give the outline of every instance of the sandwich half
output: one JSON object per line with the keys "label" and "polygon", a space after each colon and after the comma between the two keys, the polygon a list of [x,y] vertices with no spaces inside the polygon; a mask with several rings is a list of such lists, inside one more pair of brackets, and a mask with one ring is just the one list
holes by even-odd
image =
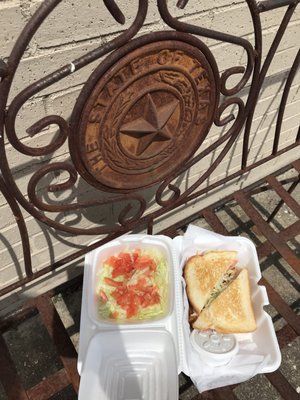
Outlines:
{"label": "sandwich half", "polygon": [[200,255],[195,255],[188,259],[184,268],[184,276],[186,283],[187,296],[192,307],[197,314],[201,312],[203,308],[211,303],[234,278],[236,274],[237,252],[233,251],[210,251]]}
{"label": "sandwich half", "polygon": [[256,323],[252,306],[248,273],[247,269],[242,269],[236,279],[226,288],[219,295],[214,301],[201,312],[197,319],[193,324],[193,328],[203,330],[212,329],[220,333],[241,333],[252,332],[256,330]]}

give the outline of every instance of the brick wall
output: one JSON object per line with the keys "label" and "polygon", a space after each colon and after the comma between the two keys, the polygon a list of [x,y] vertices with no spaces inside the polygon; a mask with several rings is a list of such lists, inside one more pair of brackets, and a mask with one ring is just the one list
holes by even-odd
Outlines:
{"label": "brick wall", "polygon": [[[133,22],[137,1],[119,0],[118,4],[127,17],[125,26],[117,25],[100,0],[78,1],[65,0],[61,2],[40,28],[29,45],[18,69],[11,91],[10,100],[25,87],[51,72],[115,37]],[[294,15],[271,66],[254,117],[250,140],[249,162],[255,161],[270,154],[277,111],[284,85],[284,79],[296,53],[299,45],[300,21],[300,9]],[[26,129],[43,116],[55,114],[68,118],[83,84],[99,61],[97,61],[44,90],[29,101],[21,109],[16,122],[17,136],[30,146],[47,144],[55,134],[55,127],[51,126],[33,139],[26,134]],[[253,42],[252,26],[249,12],[244,1],[239,0],[195,1],[191,0],[184,12],[175,7],[176,1],[169,2],[173,14],[190,23],[244,37]],[[29,230],[34,270],[41,268],[82,246],[93,238],[86,236],[59,235],[38,223],[24,211],[24,216]],[[1,278],[0,287],[15,281],[24,274],[21,243],[15,220],[4,198],[0,193],[0,238]],[[0,5],[0,57],[6,59],[23,27],[42,2],[38,0],[1,0]],[[49,157],[28,157],[19,153],[6,141],[7,156],[18,187],[26,195],[28,180],[37,167],[49,163]],[[249,184],[297,157],[296,149],[227,186],[214,192],[201,201],[204,206],[245,185]],[[293,142],[299,122],[299,73],[291,89],[282,127],[282,136],[280,148]],[[221,72],[230,67],[245,64],[245,52],[236,46],[205,39],[214,55]],[[120,205],[98,209],[94,208],[79,216],[62,214],[55,216],[59,221],[72,223],[75,219],[81,227],[103,224],[115,219]],[[207,185],[239,169],[241,160],[242,142],[241,137],[213,174],[203,185]],[[264,41],[263,53],[265,57],[285,10],[279,9],[261,15]],[[140,34],[166,29],[156,9],[156,1],[149,0],[149,14]],[[196,179],[200,172],[206,170],[208,164],[215,160],[221,150],[217,149],[181,178],[181,186],[185,187]],[[94,197],[95,193],[88,185],[80,180],[76,192],[67,192],[68,202]],[[53,154],[52,161],[65,161],[68,157],[68,149],[66,144]],[[213,127],[201,149],[210,144],[220,135],[221,129]],[[155,227],[156,231],[178,218],[179,212],[159,221]],[[49,286],[51,281],[47,280],[32,288],[30,294]],[[180,212],[180,218],[193,212],[194,203]],[[153,201],[153,193],[150,188],[147,192],[151,210],[156,207]],[[62,175],[48,177],[53,182],[61,182],[66,178]],[[65,199],[65,195],[52,196],[51,200],[55,202]],[[249,87],[242,90],[242,99],[247,100]],[[67,279],[70,272],[66,271],[55,281]],[[45,187],[50,182],[43,182]]]}

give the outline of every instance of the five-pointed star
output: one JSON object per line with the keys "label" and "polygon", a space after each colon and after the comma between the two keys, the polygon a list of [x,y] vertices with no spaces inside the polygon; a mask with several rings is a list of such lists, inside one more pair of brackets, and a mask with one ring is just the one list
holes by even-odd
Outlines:
{"label": "five-pointed star", "polygon": [[144,111],[144,116],[134,120],[121,126],[120,131],[125,134],[139,137],[136,153],[137,155],[141,155],[150,145],[156,138],[162,140],[170,140],[172,136],[167,126],[167,123],[173,114],[179,102],[180,101],[176,100],[159,108],[156,107],[151,94],[147,94],[147,99]]}

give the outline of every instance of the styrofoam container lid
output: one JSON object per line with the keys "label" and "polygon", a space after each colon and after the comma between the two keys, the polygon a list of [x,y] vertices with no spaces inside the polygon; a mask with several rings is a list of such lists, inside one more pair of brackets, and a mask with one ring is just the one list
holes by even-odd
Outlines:
{"label": "styrofoam container lid", "polygon": [[214,332],[208,331],[203,331],[193,330],[190,337],[191,342],[194,348],[199,354],[203,361],[210,365],[215,366],[227,364],[238,352],[238,343],[234,335],[230,334],[225,335]]}
{"label": "styrofoam container lid", "polygon": [[93,337],[89,345],[86,359],[84,363],[79,392],[79,400],[95,399],[108,400],[175,400],[178,396],[178,385],[176,357],[174,343],[171,335],[165,330],[140,330],[119,330],[100,332]]}

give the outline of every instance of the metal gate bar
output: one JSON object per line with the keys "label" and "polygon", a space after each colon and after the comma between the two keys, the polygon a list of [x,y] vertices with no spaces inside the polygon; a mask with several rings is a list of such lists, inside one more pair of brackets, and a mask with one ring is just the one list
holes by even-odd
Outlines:
{"label": "metal gate bar", "polygon": [[37,298],[36,305],[39,312],[50,336],[56,348],[66,370],[69,382],[72,383],[74,389],[77,394],[79,387],[79,376],[77,370],[77,354],[73,344],[58,314],[56,309],[53,304],[51,300],[48,296],[41,296]]}
{"label": "metal gate bar", "polygon": [[260,282],[260,284],[264,285],[266,287],[270,302],[278,312],[288,323],[294,330],[299,336],[300,334],[300,325],[299,316],[297,316],[295,312],[286,304],[282,298],[270,284],[266,279],[262,278]]}
{"label": "metal gate bar", "polygon": [[279,370],[276,371],[265,375],[270,382],[277,390],[283,398],[291,400],[295,400],[299,399],[299,395],[294,389],[288,382]]}
{"label": "metal gate bar", "polygon": [[2,334],[10,328],[32,316],[33,312],[38,312],[51,338],[63,364],[64,368],[47,377],[34,386],[26,390],[23,387],[20,380],[6,344],[1,334],[0,337],[0,360],[1,364],[0,375],[0,379],[9,400],[29,400],[46,400],[71,384],[75,392],[78,393],[79,383],[79,376],[77,370],[77,353],[71,340],[51,300],[56,293],[67,288],[75,283],[82,282],[82,278],[77,278],[61,288],[57,288],[30,301],[12,315],[8,316],[1,321],[0,326],[0,330]]}
{"label": "metal gate bar", "polygon": [[[15,95],[9,104],[8,99],[18,66],[35,33],[62,0],[49,0],[43,2],[30,19],[17,39],[7,62],[0,60],[0,190],[6,199],[15,217],[21,238],[26,276],[0,290],[0,297],[80,257],[97,246],[129,231],[146,228],[148,232],[152,233],[155,220],[173,210],[178,209],[186,203],[203,195],[281,155],[300,146],[300,130],[287,146],[279,146],[283,117],[289,95],[300,61],[299,51],[291,63],[291,68],[286,71],[286,80],[279,107],[271,151],[257,161],[249,161],[249,141],[253,117],[266,75],[300,0],[269,0],[263,1],[245,0],[254,36],[254,44],[246,38],[223,32],[221,27],[208,29],[174,17],[166,0],[156,0],[156,6],[162,20],[168,27],[167,31],[152,33],[137,37],[148,13],[149,0],[139,0],[132,24],[112,40],[58,69],[42,77]],[[89,101],[91,82],[101,81],[103,72],[111,63],[118,65],[124,57],[136,49],[151,44],[158,44],[177,40],[202,50],[205,54],[203,61],[208,63],[211,70],[211,81],[207,80],[208,86],[212,88],[208,103],[212,103],[212,117],[204,119],[209,127],[213,122],[216,127],[222,127],[223,133],[208,147],[201,151],[201,142],[197,143],[201,152],[197,153],[197,146],[172,170],[155,181],[145,184],[142,177],[134,190],[121,192],[118,187],[106,187],[88,171],[81,161],[85,154],[76,141],[80,123],[75,115],[81,115],[81,107]],[[70,179],[63,184],[49,186],[47,191],[62,191],[74,185],[79,175],[98,193],[105,191],[119,195],[110,197],[112,205],[122,200],[124,207],[114,222],[107,226],[95,226],[85,229],[76,224],[72,225],[57,222],[52,212],[66,212],[69,204],[46,204],[38,197],[37,188],[40,179],[49,173],[63,170],[69,173]],[[80,70],[97,60],[99,65],[87,81],[73,109],[71,121],[67,121],[59,115],[49,115],[35,122],[27,131],[30,138],[50,125],[57,125],[61,133],[48,145],[40,148],[26,145],[20,140],[15,128],[16,117],[23,105],[35,95],[39,95],[42,90]],[[61,234],[65,232],[78,235],[108,235],[93,245],[58,260],[33,273],[37,266],[32,265],[29,235],[23,215],[24,210],[39,222]],[[14,151],[31,157],[44,156],[51,158],[53,152],[59,149],[68,138],[71,161],[62,161],[43,166],[38,165],[29,180],[26,195],[20,190],[11,171],[4,139],[9,142]],[[205,37],[220,43],[226,43],[244,50],[248,59],[243,66],[233,64],[220,75],[213,54],[202,41]],[[237,141],[240,134],[243,142],[242,154],[238,154],[240,169],[202,189],[202,184],[215,170]],[[263,35],[260,14],[284,6],[283,15],[264,62],[262,57]],[[216,150],[221,150],[218,156],[188,189],[182,190],[173,183],[175,179],[198,163],[202,158]],[[124,14],[115,0],[105,0],[104,5],[118,25],[126,22]],[[146,213],[147,202],[140,190],[158,184],[154,196],[157,207],[152,212]],[[80,213],[86,207],[106,204],[103,200],[99,202],[75,203],[69,206]],[[140,209],[135,218],[126,219],[130,201],[138,201]],[[235,87],[227,88],[228,79],[234,75],[241,77]],[[249,83],[249,93],[246,100],[242,99],[241,90]],[[190,0],[178,0],[177,7],[184,9]],[[164,200],[163,195],[168,188],[174,193],[168,200]],[[292,199],[282,193],[283,198],[289,199],[298,214],[299,210]],[[294,269],[298,269],[297,262],[290,253]],[[229,106],[236,109],[224,118]],[[108,56],[101,65],[99,57]],[[281,251],[289,253],[289,249],[283,246]],[[240,202],[247,203],[238,193]],[[273,180],[278,190],[284,190]],[[262,222],[257,221],[259,227],[264,228]],[[116,156],[112,147],[110,153]],[[289,189],[290,194],[296,185]],[[233,122],[227,131],[227,125]]]}
{"label": "metal gate bar", "polygon": [[[300,260],[290,248],[284,243],[280,240],[275,232],[263,219],[260,214],[256,211],[254,207],[249,200],[244,192],[240,191],[234,194],[234,197],[239,203],[243,209],[249,217],[254,223],[263,235],[265,235],[268,239],[268,240],[272,245],[281,255],[294,269],[300,275]],[[296,237],[297,232],[295,232]]]}
{"label": "metal gate bar", "polygon": [[298,2],[298,0],[266,0],[262,1],[259,1],[257,5],[259,12],[264,12],[276,9],[276,8],[280,8],[285,6],[297,4]]}
{"label": "metal gate bar", "polygon": [[20,378],[18,377],[16,369],[12,360],[8,349],[4,340],[0,334],[0,363],[1,367],[0,371],[1,378],[1,382],[6,393],[9,399],[28,400],[28,397],[25,390],[22,385]]}
{"label": "metal gate bar", "polygon": [[[7,62],[0,61],[0,189],[15,218],[21,238],[26,276],[0,290],[0,296],[6,295],[28,283],[82,256],[99,246],[135,229],[145,229],[152,235],[156,219],[197,199],[200,209],[195,215],[188,217],[160,232],[173,238],[185,230],[188,224],[202,219],[216,232],[226,235],[230,234],[217,211],[229,202],[235,201],[249,218],[254,233],[264,236],[266,241],[257,245],[257,252],[260,260],[272,255],[282,257],[298,275],[300,271],[300,260],[287,243],[300,234],[300,203],[291,195],[300,182],[300,159],[247,188],[239,191],[206,208],[201,210],[201,196],[291,150],[300,148],[300,129],[295,133],[292,144],[280,147],[280,138],[284,113],[289,95],[300,61],[299,51],[291,63],[281,97],[271,149],[262,159],[251,161],[249,157],[249,142],[253,117],[265,77],[295,10],[300,0],[245,0],[251,19],[254,36],[254,45],[246,38],[190,24],[172,16],[166,0],[157,0],[157,8],[163,21],[168,27],[168,32],[153,33],[136,38],[147,16],[148,0],[139,0],[136,15],[131,26],[112,40],[33,83],[15,95],[8,105],[8,96],[19,64],[26,48],[35,33],[61,0],[48,0],[43,2],[28,22],[17,40]],[[205,55],[203,62],[208,62],[212,79],[207,81],[213,89],[209,100],[213,103],[211,124],[222,127],[221,137],[197,154],[195,147],[189,156],[157,181],[151,181],[148,187],[158,185],[154,196],[157,206],[154,212],[146,213],[147,201],[140,193],[145,186],[142,180],[133,192],[118,193],[119,188],[109,187],[108,192],[117,193],[118,197],[110,197],[110,205],[122,200],[124,207],[119,214],[115,225],[102,227],[98,226],[86,229],[57,222],[51,213],[56,211],[65,212],[68,204],[45,204],[37,195],[38,180],[48,173],[63,170],[69,173],[70,179],[63,184],[49,185],[48,192],[70,188],[76,181],[78,174],[98,192],[107,189],[101,180],[96,179],[81,162],[84,152],[77,153],[76,139],[80,124],[75,115],[81,115],[81,105],[89,103],[90,78],[102,79],[102,74],[90,76],[73,109],[73,115],[70,122],[57,115],[49,115],[34,123],[27,131],[31,137],[50,124],[59,126],[60,134],[48,145],[41,148],[24,145],[15,131],[15,119],[22,106],[34,95],[94,61],[111,53],[95,71],[105,71],[112,59],[115,66],[122,62],[122,58],[138,48],[153,43],[158,44],[167,40],[180,40],[201,50]],[[4,391],[10,400],[45,400],[71,386],[77,396],[80,378],[77,372],[77,354],[75,348],[52,300],[54,295],[76,288],[82,284],[81,277],[76,279],[27,302],[18,310],[0,321],[0,375]],[[46,378],[28,388],[19,375],[11,353],[2,334],[35,315],[39,317],[58,353],[63,366]],[[48,265],[33,274],[29,235],[23,215],[24,210],[41,223],[59,233],[67,232],[78,235],[106,236],[93,244]],[[16,183],[10,167],[4,140],[8,140],[14,151],[33,157],[46,156],[59,149],[68,137],[72,163],[61,162],[38,167],[29,180],[26,195],[22,192]],[[295,310],[297,303],[288,304],[265,277],[259,282],[267,288],[270,302],[287,324],[276,332],[282,350],[300,336],[300,320]],[[240,47],[246,53],[247,61],[245,66],[233,64],[220,75],[213,55],[202,41],[203,37]],[[205,187],[201,186],[210,176],[237,142],[240,133],[243,141],[242,154],[239,154],[239,170]],[[282,7],[286,8],[264,62],[262,58],[263,39],[260,14]],[[173,181],[194,166],[202,159],[215,150],[220,150],[219,155],[197,179],[184,192]],[[300,396],[279,369],[266,377],[279,394],[287,400],[296,400]],[[252,196],[267,190],[279,196],[279,203],[265,220],[252,202]],[[187,397],[195,400],[237,400],[239,395],[235,391],[240,385],[234,385]],[[275,231],[271,224],[283,205],[287,205],[293,212],[297,220],[287,227]],[[122,24],[126,23],[124,14],[114,0],[104,0],[104,4],[116,22]],[[188,391],[194,389],[188,377],[182,376],[184,382],[180,387],[180,399],[185,400]],[[126,220],[131,201],[138,201],[140,209],[134,218]],[[106,204],[105,200],[97,203],[92,202],[72,204],[72,209],[81,211],[85,207]],[[299,175],[288,182],[279,178],[281,174],[293,168]],[[241,78],[235,87],[227,88],[227,80],[234,74],[240,74]],[[245,102],[242,98],[241,90],[250,83],[249,94]],[[184,9],[190,0],[178,0],[177,7]],[[174,195],[164,201],[163,194],[167,187]],[[229,106],[235,107],[236,112],[223,117]]]}
{"label": "metal gate bar", "polygon": [[28,398],[31,400],[46,400],[50,398],[54,394],[59,392],[65,388],[70,384],[67,373],[65,369],[62,369],[47,378],[41,382],[28,390],[27,391]]}

